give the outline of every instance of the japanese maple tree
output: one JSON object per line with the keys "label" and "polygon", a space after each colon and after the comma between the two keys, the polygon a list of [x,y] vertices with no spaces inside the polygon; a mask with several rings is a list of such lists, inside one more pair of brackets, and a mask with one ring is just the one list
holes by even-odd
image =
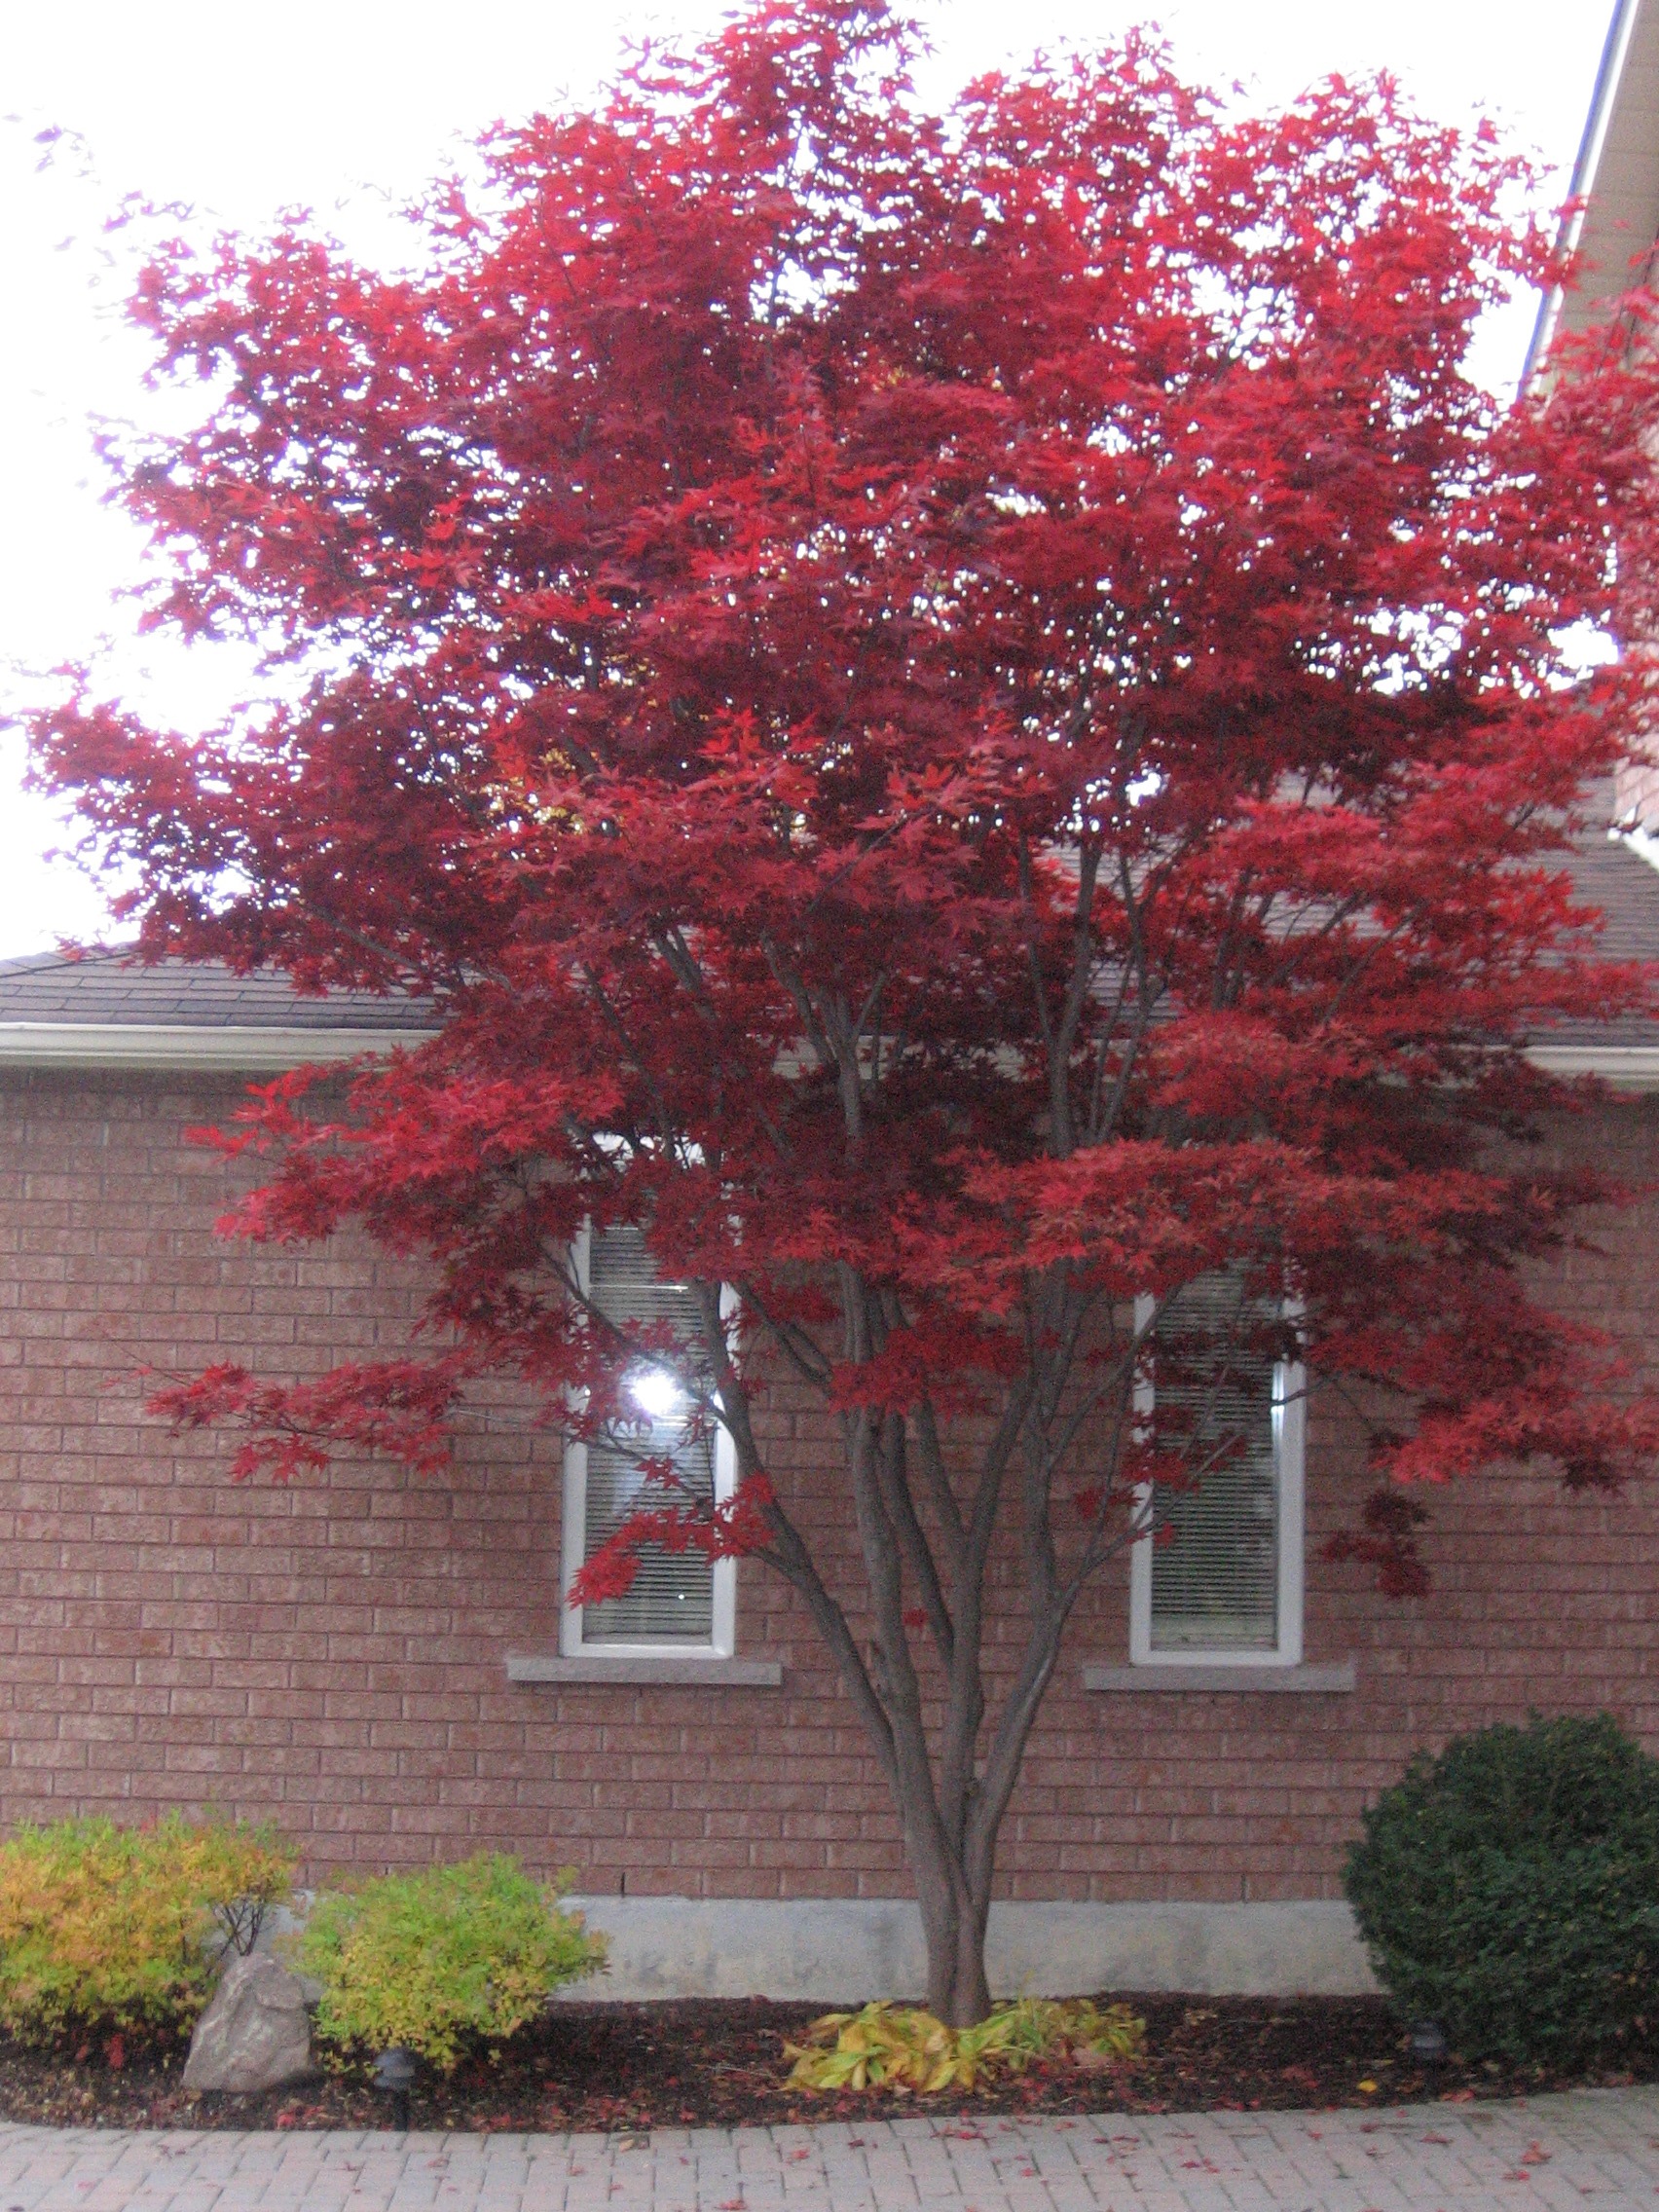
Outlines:
{"label": "japanese maple tree", "polygon": [[[253,1238],[321,1238],[348,1222],[431,1263],[430,1330],[404,1356],[292,1382],[221,1367],[160,1397],[177,1419],[245,1427],[239,1470],[300,1471],[342,1445],[398,1453],[442,1479],[449,1417],[481,1380],[507,1378],[570,1433],[628,1439],[640,1361],[676,1368],[701,1432],[729,1431],[739,1481],[723,1501],[652,1457],[655,1503],[584,1567],[588,1601],[624,1587],[643,1543],[746,1556],[793,1584],[831,1651],[900,1813],[941,2015],[979,2017],[998,1831],[1079,1597],[1162,1496],[1227,1456],[1188,1391],[1146,1396],[1149,1337],[1192,1285],[1231,1275],[1242,1303],[1202,1372],[1276,1349],[1370,1417],[1378,1493],[1346,1548],[1415,1590],[1414,1483],[1539,1456],[1576,1485],[1610,1485],[1654,1442],[1649,1414],[1609,1391],[1604,1347],[1530,1299],[1525,1273],[1599,1186],[1555,1170],[1527,1139],[1558,1093],[1525,1055],[1540,1025],[1633,1005],[1641,978],[1601,965],[1559,863],[1584,788],[1629,742],[1635,680],[1573,684],[1563,635],[1638,618],[1652,569],[1651,380],[1614,365],[1504,410],[1464,372],[1473,318],[1548,265],[1541,231],[1510,210],[1525,177],[1491,142],[1423,124],[1388,85],[1327,84],[1282,114],[1241,119],[1182,83],[1147,39],[981,81],[935,115],[908,89],[913,29],[879,0],[762,0],[699,50],[645,55],[600,106],[500,129],[424,209],[425,276],[377,275],[309,228],[160,254],[136,301],[165,373],[205,381],[200,428],[116,448],[121,496],[170,564],[146,619],[194,635],[243,634],[305,678],[208,736],[175,736],[83,688],[36,728],[39,774],[79,798],[92,845],[129,877],[141,948],[421,1001],[432,1042],[357,1071],[344,1111],[301,1075],[255,1094],[228,1141],[266,1162],[234,1226]],[[598,1309],[571,1260],[582,1225],[638,1227],[664,1275],[696,1285],[697,1330],[639,1329]],[[768,1471],[781,1387],[832,1411],[840,1456],[808,1474]],[[850,1580],[823,1530],[851,1517],[863,1570]]]}

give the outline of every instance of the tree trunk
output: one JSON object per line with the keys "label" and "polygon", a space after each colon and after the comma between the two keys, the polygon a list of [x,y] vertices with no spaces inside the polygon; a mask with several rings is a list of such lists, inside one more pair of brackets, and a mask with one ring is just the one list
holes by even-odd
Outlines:
{"label": "tree trunk", "polygon": [[[992,2006],[984,1959],[993,1854],[980,1850],[965,1862],[960,1845],[940,1820],[930,1787],[927,1801],[920,1806],[900,1802],[906,1842],[906,1858],[913,1876],[926,1948],[928,2009],[948,2026],[972,2026],[986,2016]],[[906,1793],[902,1778],[896,1791],[902,1801]]]}
{"label": "tree trunk", "polygon": [[[927,2008],[948,2026],[960,2028],[976,2024],[988,2014],[992,2005],[984,1960],[987,1904],[982,1901],[960,1901],[947,1891],[929,1911],[929,1901],[923,1901],[922,1914],[928,1960]],[[917,1869],[917,1885],[919,1897],[927,1877]]]}
{"label": "tree trunk", "polygon": [[[1041,1695],[1051,1676],[1067,1607],[1034,1613],[1024,1662],[989,1736],[982,1769],[976,1754],[985,1712],[982,1644],[986,1577],[1004,1471],[1030,1396],[1021,1392],[1004,1414],[967,1514],[953,1499],[942,1460],[930,1471],[929,1504],[942,1530],[944,1571],[916,1507],[904,1419],[864,1407],[841,1416],[854,1508],[873,1619],[867,1656],[800,1534],[774,1496],[767,1505],[773,1539],[762,1555],[804,1595],[880,1759],[901,1822],[925,1938],[928,2007],[944,2024],[959,2029],[981,2022],[992,2009],[984,1949],[998,1832],[1014,1789]],[[870,1356],[884,1339],[884,1317],[862,1295],[847,1295],[847,1354],[852,1361]],[[929,1725],[930,1693],[910,1640],[911,1627],[928,1630],[944,1680],[944,1714]],[[756,1454],[747,1404],[735,1391],[729,1413],[743,1464]]]}

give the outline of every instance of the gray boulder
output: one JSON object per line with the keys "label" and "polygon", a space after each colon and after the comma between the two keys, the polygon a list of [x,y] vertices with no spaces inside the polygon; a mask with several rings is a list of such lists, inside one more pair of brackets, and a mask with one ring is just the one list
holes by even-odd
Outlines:
{"label": "gray boulder", "polygon": [[268,1954],[257,1953],[231,1961],[210,2003],[197,2024],[182,2079],[185,2089],[247,2094],[281,2087],[313,2072],[305,1987],[300,1979]]}

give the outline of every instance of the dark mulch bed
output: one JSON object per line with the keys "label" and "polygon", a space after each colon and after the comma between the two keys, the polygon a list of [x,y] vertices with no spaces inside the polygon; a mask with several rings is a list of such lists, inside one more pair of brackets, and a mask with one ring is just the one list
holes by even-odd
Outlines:
{"label": "dark mulch bed", "polygon": [[[1604,2083],[1659,2079],[1659,2047],[1633,2054],[1624,2070],[1587,2076],[1450,2061],[1428,2076],[1413,2063],[1398,2024],[1379,1999],[1200,1999],[1149,1996],[1131,1999],[1149,2028],[1145,2059],[1103,2074],[1037,2068],[987,2092],[901,2099],[877,2092],[810,2095],[785,2087],[780,2045],[813,2018],[818,2008],[755,2001],[563,2004],[494,2055],[466,2062],[448,2080],[424,2074],[411,2099],[416,2128],[477,2131],[630,2131],[661,2126],[758,2124],[797,2120],[868,2120],[914,2112],[941,2118],[1383,2105],[1437,2096],[1458,2102],[1562,2087],[1589,2079]],[[0,2120],[40,2123],[126,2126],[358,2128],[389,2126],[390,2110],[359,2067],[264,2097],[189,2096],[180,2087],[183,2049],[41,2051],[0,2043]]]}

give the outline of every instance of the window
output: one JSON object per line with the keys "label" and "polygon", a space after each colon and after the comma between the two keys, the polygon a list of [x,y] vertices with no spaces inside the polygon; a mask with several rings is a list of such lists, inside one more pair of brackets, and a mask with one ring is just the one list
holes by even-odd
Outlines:
{"label": "window", "polygon": [[1200,1277],[1168,1302],[1155,1331],[1144,1406],[1162,1400],[1188,1417],[1196,1465],[1213,1454],[1215,1463],[1190,1488],[1160,1486],[1143,1493],[1140,1510],[1160,1535],[1136,1542],[1131,1553],[1130,1658],[1134,1664],[1300,1665],[1303,1640],[1304,1423],[1302,1370],[1252,1340],[1272,1311],[1245,1300],[1242,1281],[1235,1272]]}
{"label": "window", "polygon": [[[563,1557],[566,1591],[581,1563],[648,1500],[641,1458],[673,1456],[687,1482],[718,1500],[732,1493],[734,1466],[729,1438],[722,1428],[712,1441],[686,1438],[687,1405],[682,1385],[668,1367],[644,1364],[628,1383],[643,1423],[613,1442],[570,1443],[565,1454]],[[635,1584],[625,1597],[583,1607],[561,1607],[561,1649],[568,1655],[666,1653],[727,1658],[734,1649],[735,1564],[710,1561],[694,1550],[677,1554],[649,1545],[641,1551]],[[582,1235],[574,1255],[579,1278],[601,1311],[616,1322],[669,1322],[679,1329],[695,1360],[699,1323],[689,1284],[659,1281],[642,1233],[631,1226]]]}

